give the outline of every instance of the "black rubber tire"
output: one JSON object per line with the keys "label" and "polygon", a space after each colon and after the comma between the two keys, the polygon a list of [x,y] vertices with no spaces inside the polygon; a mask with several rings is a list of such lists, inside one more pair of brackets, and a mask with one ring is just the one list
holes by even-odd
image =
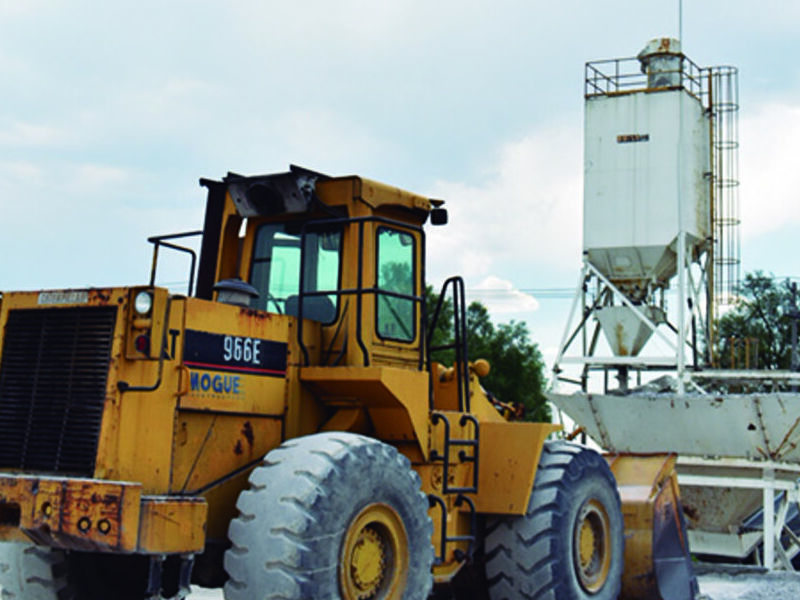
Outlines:
{"label": "black rubber tire", "polygon": [[[485,542],[485,566],[489,595],[492,600],[616,600],[620,591],[624,557],[624,527],[619,496],[614,478],[605,460],[596,451],[559,440],[546,443],[543,449],[527,511],[524,516],[495,518],[488,521]],[[607,577],[601,588],[589,593],[581,583],[574,558],[575,528],[581,509],[590,501],[601,504],[607,514],[610,549],[610,560]]]}
{"label": "black rubber tire", "polygon": [[[143,600],[150,597],[146,593],[149,558],[141,555],[118,555],[71,552],[23,543],[0,543],[0,597],[4,600],[106,600]],[[170,600],[184,597],[176,588],[169,592]]]}
{"label": "black rubber tire", "polygon": [[[409,461],[392,447],[371,438],[348,433],[332,432],[293,439],[272,451],[250,476],[250,489],[243,491],[236,504],[240,514],[230,523],[229,536],[232,546],[226,553],[224,563],[230,578],[224,589],[225,600],[338,600],[342,598],[338,569],[346,532],[361,511],[374,503],[388,505],[399,517],[407,535],[409,566],[402,600],[421,600],[427,597],[432,587],[431,568],[434,556],[432,544],[432,522],[428,515],[428,501],[421,489],[420,477],[410,467]],[[381,591],[374,600],[384,597]]]}

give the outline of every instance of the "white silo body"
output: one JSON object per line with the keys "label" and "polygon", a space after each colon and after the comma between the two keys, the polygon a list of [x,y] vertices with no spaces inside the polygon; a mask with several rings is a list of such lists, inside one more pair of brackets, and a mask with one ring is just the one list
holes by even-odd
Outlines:
{"label": "white silo body", "polygon": [[710,233],[709,186],[707,175],[709,168],[709,124],[700,101],[684,90],[656,92],[639,92],[618,96],[602,96],[586,99],[584,195],[584,248],[591,262],[612,281],[655,278],[666,283],[676,272],[677,238],[681,221],[689,245],[703,243]]}
{"label": "white silo body", "polygon": [[[687,257],[698,257],[711,236],[710,195],[710,120],[701,100],[686,84],[679,44],[676,40],[660,39],[652,41],[639,56],[646,77],[639,86],[629,89],[618,82],[613,90],[587,94],[585,103],[584,194],[583,236],[585,258],[634,304],[647,306],[646,311],[656,324],[663,320],[663,311],[653,306],[654,291],[666,289],[677,272],[679,233],[684,232]],[[623,307],[598,309],[598,319],[614,354],[636,356],[652,330],[638,318],[627,318]]]}

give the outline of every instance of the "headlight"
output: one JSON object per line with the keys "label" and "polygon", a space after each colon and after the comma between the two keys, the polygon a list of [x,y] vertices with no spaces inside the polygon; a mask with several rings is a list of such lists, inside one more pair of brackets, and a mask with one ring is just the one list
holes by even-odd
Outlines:
{"label": "headlight", "polygon": [[140,315],[144,316],[148,314],[151,310],[153,301],[152,296],[148,291],[142,291],[137,294],[135,298],[134,305],[135,311]]}

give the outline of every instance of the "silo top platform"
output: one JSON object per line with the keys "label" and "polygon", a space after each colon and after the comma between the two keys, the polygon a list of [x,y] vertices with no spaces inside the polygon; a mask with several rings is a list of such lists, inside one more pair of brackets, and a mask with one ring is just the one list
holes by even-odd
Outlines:
{"label": "silo top platform", "polygon": [[652,41],[635,57],[619,58],[587,62],[585,66],[585,97],[606,96],[674,89],[683,89],[702,101],[707,94],[707,69],[699,67],[681,52],[678,40],[667,38],[659,38]]}

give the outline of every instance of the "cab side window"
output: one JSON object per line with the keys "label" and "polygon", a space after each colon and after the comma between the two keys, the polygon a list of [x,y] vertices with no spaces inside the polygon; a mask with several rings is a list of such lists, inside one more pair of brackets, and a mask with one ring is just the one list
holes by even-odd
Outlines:
{"label": "cab side window", "polygon": [[376,327],[379,338],[411,343],[416,337],[416,302],[408,297],[415,295],[414,283],[415,247],[414,238],[411,234],[387,227],[379,227],[377,234],[377,276],[376,309]]}

